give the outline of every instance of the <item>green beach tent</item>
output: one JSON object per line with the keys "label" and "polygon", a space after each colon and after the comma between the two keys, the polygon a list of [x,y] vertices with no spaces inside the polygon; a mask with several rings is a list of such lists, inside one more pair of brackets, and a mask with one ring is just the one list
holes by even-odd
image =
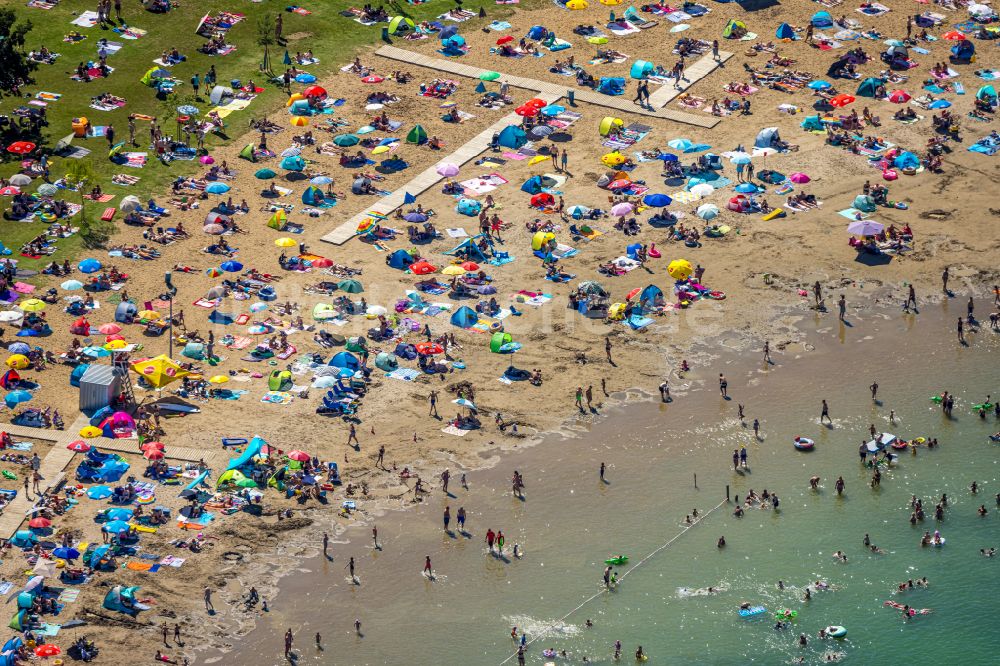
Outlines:
{"label": "green beach tent", "polygon": [[393,35],[403,35],[415,30],[415,25],[413,20],[407,17],[397,16],[390,19],[388,29],[389,33]]}
{"label": "green beach tent", "polygon": [[737,19],[731,19],[728,23],[723,31],[722,36],[728,39],[739,39],[746,35],[748,31],[746,24],[742,21]]}
{"label": "green beach tent", "polygon": [[511,335],[505,332],[496,332],[491,337],[489,345],[491,353],[501,353],[501,348],[505,345],[513,342]]}
{"label": "green beach tent", "polygon": [[428,136],[426,132],[422,126],[418,124],[407,134],[406,142],[418,145],[421,145],[427,142]]}
{"label": "green beach tent", "polygon": [[251,162],[257,162],[254,153],[254,146],[252,143],[247,145],[239,152],[239,157],[247,160]]}

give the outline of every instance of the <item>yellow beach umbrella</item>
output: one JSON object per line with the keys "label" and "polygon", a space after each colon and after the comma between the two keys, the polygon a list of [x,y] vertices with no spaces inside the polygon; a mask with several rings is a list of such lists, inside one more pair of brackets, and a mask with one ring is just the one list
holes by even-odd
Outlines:
{"label": "yellow beach umbrella", "polygon": [[20,308],[24,311],[29,312],[35,312],[43,310],[46,306],[46,303],[36,298],[31,298],[20,304]]}
{"label": "yellow beach umbrella", "polygon": [[139,319],[157,319],[160,317],[160,313],[152,310],[142,310],[137,315]]}
{"label": "yellow beach umbrella", "polygon": [[455,276],[464,275],[467,271],[459,265],[455,264],[451,264],[443,269],[441,272],[444,275]]}
{"label": "yellow beach umbrella", "polygon": [[610,6],[616,6],[622,4],[623,0],[599,0],[603,5]]}
{"label": "yellow beach umbrella", "polygon": [[162,354],[153,358],[135,362],[131,366],[132,370],[143,376],[146,381],[155,388],[161,388],[185,376],[190,374],[168,356]]}
{"label": "yellow beach umbrella", "polygon": [[309,122],[307,118],[302,116],[293,116],[291,120],[291,125],[298,127],[302,127],[307,126]]}
{"label": "yellow beach umbrella", "polygon": [[296,241],[288,237],[283,237],[275,240],[275,245],[279,247],[285,248],[292,247],[296,246]]}
{"label": "yellow beach umbrella", "polygon": [[390,151],[391,147],[387,145],[381,145],[376,147],[372,151],[372,155],[377,155]]}
{"label": "yellow beach umbrella", "polygon": [[581,10],[585,9],[590,5],[584,0],[570,0],[565,5],[568,9],[573,10]]}
{"label": "yellow beach umbrella", "polygon": [[210,383],[217,384],[221,384],[229,382],[229,377],[225,375],[217,375],[212,377],[208,380]]}
{"label": "yellow beach umbrella", "polygon": [[6,359],[6,365],[11,368],[20,370],[27,368],[30,363],[29,359],[25,355],[19,354],[14,354]]}
{"label": "yellow beach umbrella", "polygon": [[104,349],[111,350],[121,349],[125,347],[127,343],[123,340],[116,339],[109,342],[104,345]]}
{"label": "yellow beach umbrella", "polygon": [[615,151],[602,156],[601,161],[606,165],[612,167],[618,166],[626,162],[626,157],[617,151]]}
{"label": "yellow beach umbrella", "polygon": [[667,268],[667,271],[670,276],[676,280],[685,280],[693,274],[694,269],[690,262],[684,259],[677,259],[672,261],[671,261]]}
{"label": "yellow beach umbrella", "polygon": [[93,438],[98,437],[102,435],[102,430],[94,426],[89,425],[79,430],[79,435],[84,438]]}

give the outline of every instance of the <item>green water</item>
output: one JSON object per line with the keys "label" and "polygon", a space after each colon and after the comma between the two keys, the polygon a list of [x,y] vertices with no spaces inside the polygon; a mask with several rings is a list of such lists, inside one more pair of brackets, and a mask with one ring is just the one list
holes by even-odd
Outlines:
{"label": "green water", "polygon": [[[995,663],[1000,641],[992,627],[1000,586],[996,572],[1000,560],[980,557],[979,548],[1000,545],[997,467],[1000,448],[986,437],[1000,428],[993,416],[983,422],[968,409],[988,394],[998,395],[998,336],[983,332],[965,349],[953,344],[950,313],[936,308],[915,319],[870,315],[850,329],[807,321],[815,351],[790,349],[769,369],[737,359],[694,370],[691,391],[671,405],[634,405],[598,424],[580,438],[552,441],[505,459],[496,469],[470,475],[473,487],[446,502],[469,510],[470,539],[446,537],[439,526],[445,497],[437,491],[422,510],[392,514],[379,520],[383,552],[365,546],[368,532],[357,533],[355,544],[338,546],[334,563],[310,563],[311,571],[286,580],[269,618],[247,639],[240,655],[250,663],[278,663],[281,634],[288,625],[296,630],[301,663],[499,664],[512,653],[509,631],[514,623],[535,635],[600,589],[604,558],[623,551],[636,562],[685,529],[683,519],[695,506],[703,513],[723,499],[727,483],[734,495],[766,488],[781,495],[781,512],[754,510],[737,520],[730,504],[709,515],[663,551],[627,575],[615,592],[600,595],[531,646],[527,663],[543,663],[542,648],[568,649],[571,663],[611,663],[611,644],[620,638],[628,664],[638,643],[654,663],[712,664],[822,662],[826,650],[842,652],[847,663]],[[856,450],[871,424],[904,437],[937,436],[942,447],[903,455],[875,491],[868,487],[870,472],[860,467]],[[771,613],[751,621],[737,617],[736,608],[743,601],[799,611],[793,628],[775,632]],[[486,527],[504,529],[508,546],[521,543],[526,557],[507,564],[485,554]],[[761,418],[766,439],[759,444],[735,418],[737,401],[745,404],[748,419]],[[928,397],[947,388],[959,396],[953,419],[946,419]],[[907,621],[881,603],[889,598],[935,612]],[[730,454],[739,443],[749,444],[750,473],[733,473]],[[512,498],[507,481],[513,468],[526,475],[527,501]],[[927,519],[913,528],[908,522],[910,495],[923,498]],[[820,642],[815,633],[830,624],[847,626],[847,640]],[[362,586],[348,585],[342,569],[348,555],[357,557]],[[920,534],[939,528],[948,543],[942,548],[920,548]],[[835,588],[802,602],[802,586],[821,578]],[[925,576],[931,587],[893,595],[896,582]],[[714,386],[718,372],[726,372],[734,401],[724,403]],[[790,444],[796,434],[815,438],[818,450],[800,454]],[[819,427],[820,398],[828,398],[835,427]],[[430,583],[419,574],[425,555],[431,555],[439,580]],[[933,520],[933,506],[943,492],[950,498],[944,522]],[[866,531],[886,555],[868,554],[861,543]],[[883,406],[873,405],[867,387],[877,378]],[[689,596],[680,589],[724,588],[712,596]],[[321,630],[327,650],[316,653],[310,636]],[[838,498],[832,487],[837,475],[845,477],[847,492]],[[599,461],[609,463],[608,485],[596,478]],[[363,619],[364,638],[353,636],[353,618]],[[809,490],[808,478],[822,476],[821,491]],[[835,550],[847,552],[847,565],[831,558]],[[807,648],[797,646],[799,632],[811,637]],[[982,489],[974,497],[967,488],[975,479]],[[990,515],[980,518],[975,509],[985,502]],[[719,535],[726,535],[727,548],[715,548]],[[888,423],[889,409],[896,411],[897,424]]]}

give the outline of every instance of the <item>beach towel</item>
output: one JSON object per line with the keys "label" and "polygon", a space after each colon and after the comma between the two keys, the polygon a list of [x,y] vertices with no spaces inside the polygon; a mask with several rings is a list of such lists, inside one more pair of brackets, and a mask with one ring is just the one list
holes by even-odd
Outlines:
{"label": "beach towel", "polygon": [[873,215],[870,213],[866,213],[853,207],[838,211],[838,215],[846,218],[852,221],[859,219],[870,219]]}
{"label": "beach towel", "polygon": [[[80,593],[80,589],[74,588],[65,588],[60,593],[57,599],[60,603],[71,603],[76,601]],[[0,587],[0,594],[6,593]]]}
{"label": "beach towel", "polygon": [[71,24],[74,25],[87,28],[92,27],[98,23],[98,12],[88,10],[83,12],[71,21]]}
{"label": "beach towel", "polygon": [[413,381],[423,373],[418,370],[409,368],[398,368],[386,374],[386,377],[403,381]]}
{"label": "beach towel", "polygon": [[290,404],[294,398],[290,393],[286,392],[272,391],[268,391],[261,399],[261,403],[266,403],[282,405]]}
{"label": "beach towel", "polygon": [[442,432],[453,435],[461,437],[466,435],[472,431],[458,428],[452,425],[450,425],[445,428],[441,429]]}

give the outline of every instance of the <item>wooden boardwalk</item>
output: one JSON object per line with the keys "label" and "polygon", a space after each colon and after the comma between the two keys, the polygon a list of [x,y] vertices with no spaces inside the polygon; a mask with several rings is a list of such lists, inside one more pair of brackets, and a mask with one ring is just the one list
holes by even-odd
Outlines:
{"label": "wooden boardwalk", "polygon": [[[76,454],[67,448],[68,444],[80,438],[78,432],[89,423],[86,416],[80,415],[75,422],[64,430],[39,429],[8,424],[0,424],[0,430],[7,432],[13,437],[52,442],[52,448],[41,462],[40,473],[42,477],[40,488],[44,491],[53,490],[61,484]],[[21,486],[15,499],[3,508],[0,518],[0,538],[11,538],[27,519],[35,499],[29,500]],[[183,462],[197,462],[203,458],[207,465],[219,474],[229,462],[223,449],[202,449],[167,446],[165,459]],[[138,439],[112,439],[99,437],[86,440],[88,444],[102,451],[140,456]]]}
{"label": "wooden boardwalk", "polygon": [[[624,97],[614,97],[587,90],[564,86],[515,75],[502,75],[501,80],[515,87],[530,91],[550,104],[572,94],[574,101],[597,105],[616,111],[659,118],[708,129],[715,127],[721,119],[707,114],[702,116],[664,108],[679,95],[727,61],[734,54],[721,51],[718,62],[709,54],[685,69],[685,78],[678,89],[666,84],[650,96],[650,107],[640,107]],[[320,240],[341,246],[355,236],[358,226],[374,213],[387,216],[403,205],[406,193],[416,196],[435,186],[442,179],[436,170],[441,163],[449,162],[461,166],[474,159],[487,149],[494,135],[508,125],[521,123],[522,118],[514,114],[509,114],[486,129],[447,157],[419,174],[400,188],[378,199],[370,206],[350,218],[323,236]],[[458,61],[432,57],[386,44],[377,50],[375,54],[391,59],[459,76],[477,79],[488,70],[466,65]]]}

